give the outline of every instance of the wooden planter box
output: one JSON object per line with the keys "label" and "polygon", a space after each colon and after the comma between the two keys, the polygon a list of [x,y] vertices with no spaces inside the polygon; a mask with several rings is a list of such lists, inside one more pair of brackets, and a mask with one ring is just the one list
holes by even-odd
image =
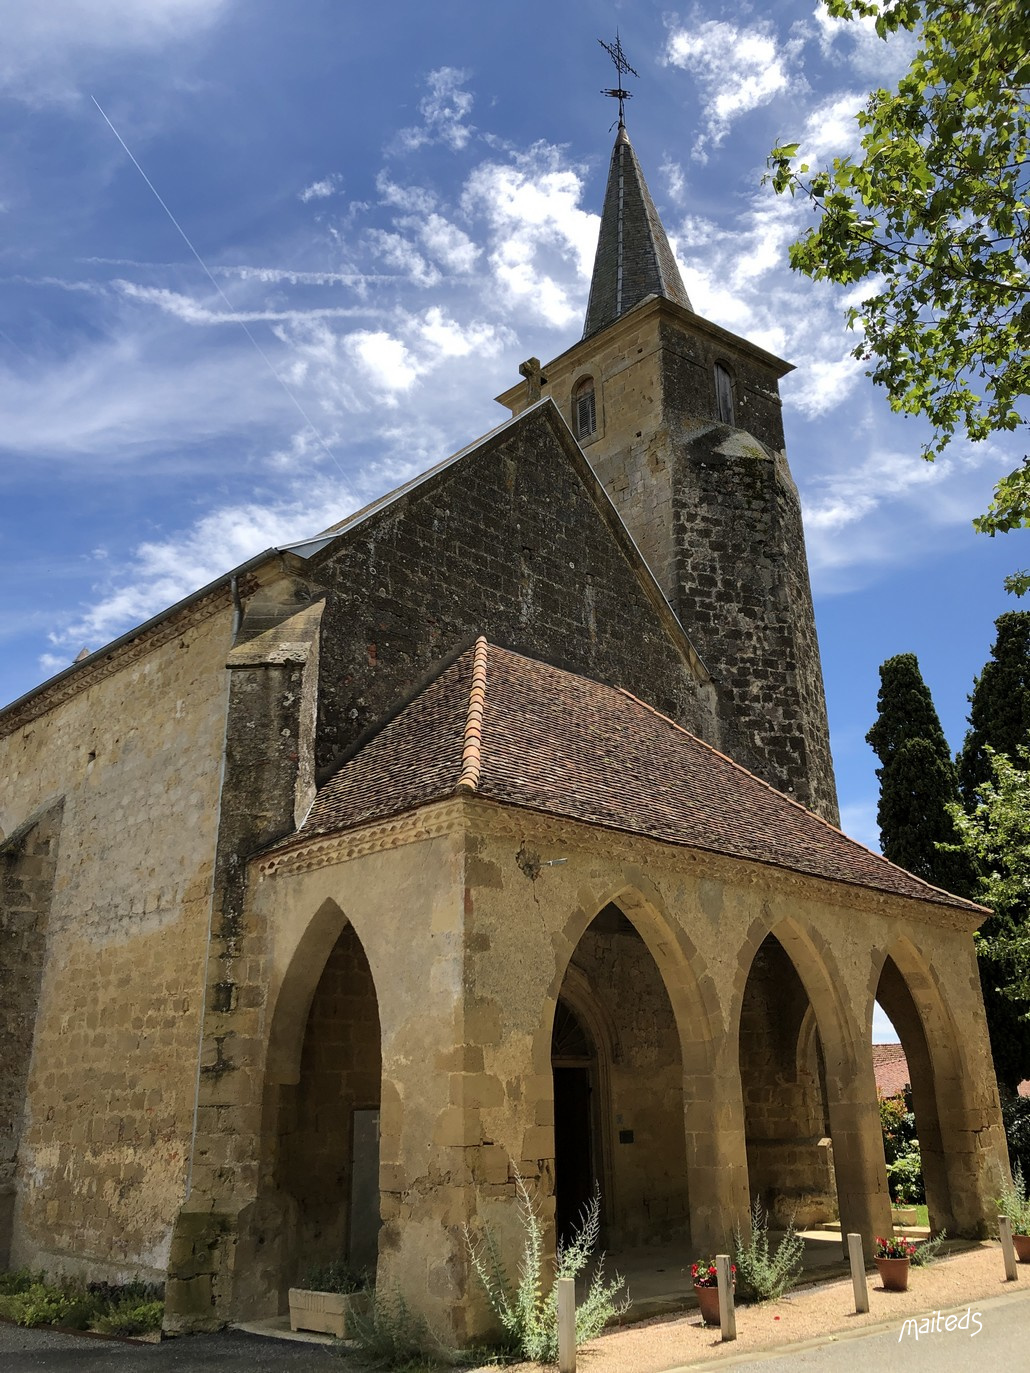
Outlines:
{"label": "wooden planter box", "polygon": [[367,1309],[368,1295],[364,1292],[343,1294],[295,1288],[290,1288],[289,1293],[290,1323],[292,1331],[303,1330],[330,1334],[342,1339],[353,1333],[348,1327],[354,1312]]}

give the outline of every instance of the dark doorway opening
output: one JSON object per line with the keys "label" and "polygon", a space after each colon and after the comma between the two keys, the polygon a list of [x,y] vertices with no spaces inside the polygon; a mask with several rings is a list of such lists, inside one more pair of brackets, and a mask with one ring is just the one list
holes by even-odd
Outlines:
{"label": "dark doorway opening", "polygon": [[588,1065],[554,1066],[555,1138],[555,1186],[556,1230],[559,1243],[567,1240],[595,1191],[595,1173],[593,1150],[591,1073]]}
{"label": "dark doorway opening", "polygon": [[582,1023],[565,1000],[560,998],[557,1004],[552,1035],[552,1063],[554,1102],[555,1166],[555,1212],[556,1234],[559,1242],[567,1241],[596,1190],[600,1164],[595,1145],[593,1086],[595,1059],[594,1046]]}

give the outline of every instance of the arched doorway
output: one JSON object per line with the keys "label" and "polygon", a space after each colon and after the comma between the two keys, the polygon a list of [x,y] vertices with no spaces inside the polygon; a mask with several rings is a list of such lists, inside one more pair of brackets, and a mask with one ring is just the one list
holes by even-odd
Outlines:
{"label": "arched doorway", "polygon": [[555,1177],[556,1222],[560,1239],[596,1186],[601,1190],[604,1243],[619,1250],[685,1238],[689,1229],[682,1055],[675,1016],[659,967],[634,924],[618,906],[610,903],[594,918],[577,943],[559,991],[552,1033],[556,1154]]}
{"label": "arched doorway", "polygon": [[279,1144],[275,1186],[295,1204],[294,1281],[303,1276],[303,1269],[333,1261],[375,1274],[380,1221],[379,1178],[379,1115],[381,1099],[381,1038],[377,996],[368,961],[354,928],[345,925],[329,954],[313,994],[304,1030],[298,1081],[279,1087]]}
{"label": "arched doorway", "polygon": [[602,1168],[602,1152],[595,1109],[598,1103],[596,1050],[590,1037],[568,1002],[560,997],[557,1004],[552,1035],[552,1069],[554,1085],[555,1183],[555,1223],[558,1242],[566,1241],[599,1185]]}
{"label": "arched doorway", "polygon": [[791,1219],[800,1228],[834,1219],[838,1211],[829,1124],[825,1062],[814,1009],[793,960],[774,934],[768,934],[758,948],[749,970],[742,999],[739,1034],[740,1073],[744,1105],[746,1151],[750,1197],[759,1199],[774,1227],[783,1228]]}

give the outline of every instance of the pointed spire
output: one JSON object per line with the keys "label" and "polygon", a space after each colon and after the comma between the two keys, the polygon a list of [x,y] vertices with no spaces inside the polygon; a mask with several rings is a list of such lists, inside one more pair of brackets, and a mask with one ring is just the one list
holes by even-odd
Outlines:
{"label": "pointed spire", "polygon": [[650,295],[658,294],[688,309],[692,307],[665,232],[624,125],[620,124],[613,150],[603,209],[583,337],[589,337],[613,322]]}

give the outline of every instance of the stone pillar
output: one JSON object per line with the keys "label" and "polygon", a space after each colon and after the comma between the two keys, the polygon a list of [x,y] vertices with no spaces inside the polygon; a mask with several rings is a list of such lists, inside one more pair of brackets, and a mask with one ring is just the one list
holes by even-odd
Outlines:
{"label": "stone pillar", "polygon": [[[1008,1175],[1008,1153],[985,1017],[976,1013],[963,1017],[962,1045],[946,1056],[946,1066],[935,1065],[936,1108],[952,1223],[949,1233],[970,1238],[983,1238],[996,1230],[997,1198]],[[974,951],[971,946],[950,962],[949,973],[965,984],[966,995],[982,1006],[982,996]],[[957,995],[951,1004],[960,1007]]]}
{"label": "stone pillar", "polygon": [[853,1232],[862,1235],[864,1251],[869,1256],[876,1235],[890,1235],[892,1226],[877,1095],[870,1048],[866,1047],[859,1064],[827,1063],[827,1102],[842,1236]]}
{"label": "stone pillar", "polygon": [[[393,1055],[385,1043],[382,1090],[380,1175],[382,1224],[377,1281],[380,1290],[400,1292],[410,1309],[424,1318],[434,1336],[446,1347],[462,1347],[482,1332],[482,1314],[465,1238],[465,1226],[475,1228],[478,1176],[485,1166],[500,1169],[499,1160],[486,1158],[481,1107],[503,1090],[500,1083],[482,1071],[482,1047],[464,1044],[423,1057]],[[449,1032],[452,1017],[440,1017],[440,1036]],[[427,1041],[435,1044],[440,1037],[427,1025]],[[502,1167],[505,1181],[508,1173],[506,1159]]]}
{"label": "stone pillar", "polygon": [[689,1071],[684,1073],[684,1103],[686,1130],[687,1176],[692,1250],[697,1253],[728,1251],[736,1227],[746,1234],[750,1207],[742,1093],[735,1045],[727,1040],[715,1067],[708,1073]]}

